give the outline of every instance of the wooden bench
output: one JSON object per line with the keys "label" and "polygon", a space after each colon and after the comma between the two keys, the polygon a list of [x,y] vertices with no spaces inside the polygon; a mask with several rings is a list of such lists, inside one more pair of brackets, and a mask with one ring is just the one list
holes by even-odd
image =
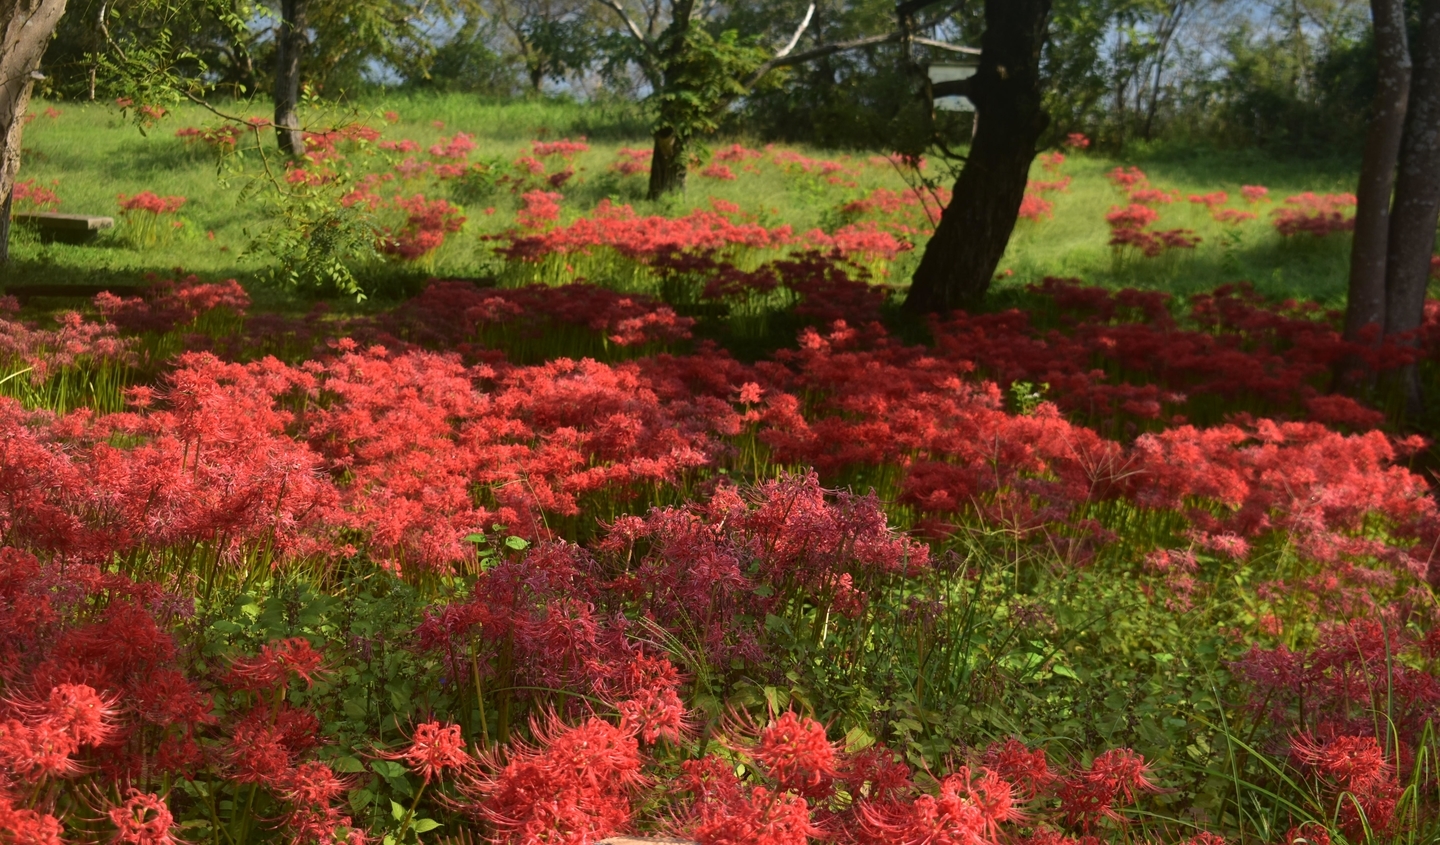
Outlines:
{"label": "wooden bench", "polygon": [[102,292],[107,292],[123,297],[133,297],[141,295],[148,286],[140,285],[130,285],[33,284],[29,285],[12,285],[0,287],[0,295],[14,296],[22,305],[34,298],[75,298],[90,299]]}
{"label": "wooden bench", "polygon": [[112,228],[115,222],[112,217],[51,212],[23,212],[12,215],[13,224],[23,225],[37,230],[42,241],[81,244],[93,240],[98,234],[100,230]]}

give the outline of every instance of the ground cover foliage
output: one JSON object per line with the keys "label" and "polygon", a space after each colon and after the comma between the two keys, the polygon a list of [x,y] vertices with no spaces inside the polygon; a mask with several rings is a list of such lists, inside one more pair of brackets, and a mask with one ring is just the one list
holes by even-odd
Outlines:
{"label": "ground cover foliage", "polygon": [[[1332,185],[1172,183],[1155,167],[1091,159],[1080,136],[1039,162],[1003,297],[994,311],[905,323],[892,298],[938,201],[912,162],[725,144],[698,163],[688,205],[645,207],[626,194],[645,158],[570,136],[527,137],[495,154],[454,122],[427,135],[384,115],[309,138],[307,159],[276,174],[295,202],[276,211],[290,226],[321,210],[374,255],[343,268],[377,295],[366,308],[260,308],[263,286],[179,273],[156,274],[140,296],[103,294],[71,312],[0,296],[0,831],[22,842],[592,842],[616,832],[674,832],[706,843],[1427,842],[1437,834],[1437,510],[1428,477],[1432,445],[1382,392],[1354,399],[1327,391],[1334,363],[1364,354],[1382,371],[1415,363],[1431,383],[1440,346],[1440,305],[1405,345],[1358,349],[1344,343],[1324,294],[1284,299],[1285,281],[1199,285],[1246,245],[1307,279],[1342,278],[1351,200]],[[243,244],[195,233],[206,195],[128,184],[114,254],[170,257]],[[1035,270],[1067,216],[1086,239],[1106,288]],[[296,240],[267,256],[270,287],[325,292],[327,260]],[[243,145],[245,128],[162,122],[150,136],[200,159]],[[815,200],[791,221],[749,193],[766,185]],[[25,201],[66,206],[81,189],[34,176]],[[78,263],[81,247],[17,246]]]}

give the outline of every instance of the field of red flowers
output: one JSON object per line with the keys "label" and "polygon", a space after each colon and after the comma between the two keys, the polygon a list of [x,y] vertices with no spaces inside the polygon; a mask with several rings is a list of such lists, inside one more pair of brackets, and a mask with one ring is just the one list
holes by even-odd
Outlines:
{"label": "field of red flowers", "polygon": [[[471,162],[463,132],[421,153],[391,141],[399,162],[347,186],[343,202],[392,212],[375,230],[380,253],[413,262],[466,233],[466,213],[446,200],[399,190],[407,178],[479,180],[516,198],[518,215],[484,233],[504,263],[495,286],[436,279],[419,296],[364,316],[257,313],[240,284],[157,278],[140,298],[102,294],[81,311],[50,313],[0,297],[0,838],[23,843],[591,843],[616,833],[674,833],[707,845],[838,843],[1334,843],[1431,841],[1440,829],[1437,511],[1430,442],[1386,405],[1328,392],[1333,365],[1358,354],[1383,371],[1440,360],[1440,304],[1418,337],[1376,350],[1342,342],[1337,315],[1305,302],[1266,300],[1242,283],[1184,299],[1049,277],[1028,287],[1024,308],[906,322],[880,272],[925,233],[943,195],[877,189],[842,210],[849,223],[801,234],[728,205],[674,216],[644,216],[619,203],[567,214],[562,193],[578,142],[541,142],[509,171]],[[1271,226],[1286,238],[1344,237],[1350,197],[1300,195],[1265,209],[1266,190],[1250,185],[1237,206],[1222,193],[1187,197],[1223,226]],[[1131,167],[1110,175],[1121,197],[1106,216],[1116,254],[1137,262],[1195,247],[1194,230],[1156,227],[1175,197]],[[736,146],[718,152],[702,179],[764,164],[844,180],[852,166]],[[377,140],[321,135],[286,183],[321,186],[338,176],[345,144]],[[1026,207],[1043,222],[1045,194],[1067,188],[1056,153]],[[128,197],[130,213],[163,218],[184,199]],[[235,134],[195,131],[196,143],[235,144]]]}

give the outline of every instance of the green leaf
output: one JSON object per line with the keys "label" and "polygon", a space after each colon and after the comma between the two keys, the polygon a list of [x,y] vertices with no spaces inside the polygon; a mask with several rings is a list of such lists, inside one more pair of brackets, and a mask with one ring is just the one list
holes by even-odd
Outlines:
{"label": "green leaf", "polygon": [[423,818],[414,821],[412,825],[413,830],[417,833],[423,833],[432,830],[441,826],[441,823],[433,819],[427,818]]}
{"label": "green leaf", "polygon": [[466,535],[463,541],[476,544],[483,544],[487,542],[486,536],[482,533],[473,533]]}
{"label": "green leaf", "polygon": [[358,773],[366,770],[362,761],[352,756],[343,756],[335,759],[332,764],[336,771],[344,773]]}
{"label": "green leaf", "polygon": [[870,734],[863,729],[857,726],[850,729],[845,736],[844,746],[847,753],[852,753],[860,751],[874,744],[875,740]]}
{"label": "green leaf", "polygon": [[381,760],[376,760],[371,763],[372,770],[383,777],[390,778],[403,776],[406,771],[405,767],[393,761]]}
{"label": "green leaf", "polygon": [[394,820],[399,821],[405,817],[406,813],[405,807],[392,799],[391,802],[391,813]]}
{"label": "green leaf", "polygon": [[361,811],[372,803],[375,797],[374,793],[370,789],[361,788],[352,790],[348,793],[348,801],[353,813],[359,814]]}
{"label": "green leaf", "polygon": [[529,543],[525,539],[515,536],[508,536],[505,541],[505,545],[511,549],[518,551],[522,551],[529,547]]}

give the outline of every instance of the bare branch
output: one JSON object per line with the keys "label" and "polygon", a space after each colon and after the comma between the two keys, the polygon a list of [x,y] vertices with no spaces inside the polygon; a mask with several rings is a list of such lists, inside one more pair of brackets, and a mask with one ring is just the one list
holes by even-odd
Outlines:
{"label": "bare branch", "polygon": [[816,3],[810,3],[806,13],[801,23],[787,44],[780,50],[776,54],[775,59],[783,58],[792,52],[810,23],[816,9]]}

